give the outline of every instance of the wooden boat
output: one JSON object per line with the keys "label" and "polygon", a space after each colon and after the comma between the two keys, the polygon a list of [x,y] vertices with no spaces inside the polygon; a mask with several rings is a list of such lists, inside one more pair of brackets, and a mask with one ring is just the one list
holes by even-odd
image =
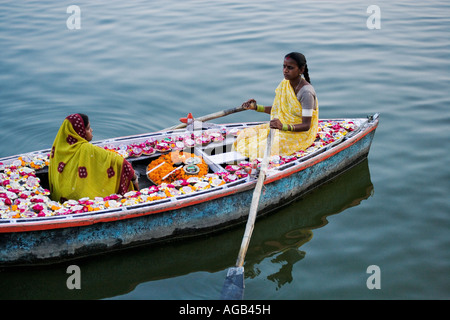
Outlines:
{"label": "wooden boat", "polygon": [[[13,300],[34,299],[32,300],[101,299],[127,294],[140,284],[185,276],[189,274],[204,272],[209,274],[219,272],[223,274],[236,259],[236,253],[242,241],[243,228],[232,228],[224,232],[218,233],[211,237],[198,237],[189,241],[180,241],[175,244],[141,247],[133,249],[117,251],[112,254],[80,263],[76,261],[82,271],[82,290],[69,290],[63,285],[69,276],[60,270],[67,268],[68,264],[64,262],[64,267],[58,264],[35,269],[25,268],[4,268],[0,274],[0,282],[2,286],[0,293],[0,300]],[[259,220],[253,233],[245,265],[245,269],[251,274],[257,274],[263,260],[277,258],[277,262],[270,271],[274,275],[266,279],[274,282],[280,289],[285,278],[276,276],[278,272],[285,273],[292,269],[292,265],[309,254],[304,245],[313,239],[317,229],[328,228],[330,216],[343,214],[347,209],[358,206],[373,195],[373,185],[371,181],[368,158],[329,182],[319,187],[302,198],[298,205],[290,206],[277,210],[276,214],[270,214]],[[198,251],[208,253],[198,255]],[[53,279],[48,282],[42,279]],[[297,214],[300,207],[301,214]]]}
{"label": "wooden boat", "polygon": [[[140,174],[140,191],[126,194],[122,196],[114,195],[105,198],[70,200],[62,205],[51,202],[45,187],[48,183],[44,157],[51,150],[42,150],[23,155],[0,158],[0,265],[40,264],[58,262],[144,244],[149,244],[196,236],[220,230],[244,222],[247,217],[256,178],[242,168],[251,164],[241,155],[230,149],[238,131],[261,123],[253,122],[204,126],[200,131],[189,132],[185,128],[124,137],[94,142],[98,146],[128,153],[124,154]],[[321,120],[317,142],[305,151],[286,157],[272,156],[258,210],[258,216],[275,211],[363,160],[367,157],[378,123],[378,113],[368,118]],[[200,158],[207,166],[208,173],[196,179],[156,183],[146,178],[147,172],[155,172],[159,169],[153,163],[178,146],[182,153],[194,155],[189,159]],[[200,141],[205,134],[216,137],[218,141]],[[186,163],[175,171],[197,174],[184,169],[193,163]],[[189,146],[186,137],[196,138]],[[143,153],[141,149],[153,145]]]}

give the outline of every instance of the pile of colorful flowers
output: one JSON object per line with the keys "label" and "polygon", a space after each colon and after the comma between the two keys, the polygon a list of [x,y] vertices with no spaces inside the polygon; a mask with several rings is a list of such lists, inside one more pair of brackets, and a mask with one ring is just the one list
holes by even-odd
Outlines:
{"label": "pile of colorful flowers", "polygon": [[227,135],[231,135],[236,136],[240,130],[236,129],[227,130],[226,128],[221,128],[219,129],[214,129],[177,135],[172,137],[167,137],[160,139],[150,138],[139,144],[132,144],[126,145],[124,144],[117,146],[110,144],[104,146],[104,149],[110,150],[118,153],[126,158],[133,157],[138,157],[144,155],[152,155],[157,151],[163,153],[174,151],[180,151],[186,149],[192,148],[195,146],[204,146],[212,142],[223,141]]}
{"label": "pile of colorful flowers", "polygon": [[[25,165],[31,165],[23,160],[16,160],[11,165],[7,166],[0,163],[0,218],[24,218],[47,215],[48,211],[52,211],[60,206],[55,202],[51,201],[49,197],[50,191],[41,187],[39,178],[36,176],[35,169]],[[42,162],[45,163],[45,157]]]}
{"label": "pile of colorful flowers", "polygon": [[[228,181],[221,175],[228,176],[228,172],[218,173],[207,173],[207,165],[203,162],[196,165],[205,166],[197,175],[178,175],[178,179],[172,179],[170,183],[165,182],[137,191],[131,191],[123,195],[114,194],[106,197],[86,198],[75,200],[70,200],[60,203],[50,199],[50,191],[41,187],[40,181],[36,174],[36,170],[27,166],[20,159],[9,165],[0,164],[0,218],[7,219],[32,218],[76,214],[133,205],[177,196],[220,186]],[[186,153],[187,158],[193,155]],[[170,155],[165,155],[166,161]]]}
{"label": "pile of colorful flowers", "polygon": [[69,200],[62,203],[57,202],[50,199],[50,191],[41,187],[39,178],[37,177],[34,169],[27,167],[8,165],[0,165],[4,172],[0,172],[0,218],[5,219],[10,219],[44,217],[83,213],[138,204],[208,189],[213,187],[217,187],[226,183],[220,174],[214,174],[208,173],[200,177],[194,176],[180,180],[176,180],[171,183],[163,183],[136,191],[131,191],[123,195],[114,194],[106,197],[97,197],[93,199],[87,198],[76,200]]}

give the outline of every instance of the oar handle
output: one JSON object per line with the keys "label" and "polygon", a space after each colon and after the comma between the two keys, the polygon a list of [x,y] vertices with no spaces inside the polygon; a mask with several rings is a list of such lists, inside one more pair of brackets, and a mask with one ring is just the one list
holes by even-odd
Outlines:
{"label": "oar handle", "polygon": [[248,248],[253,230],[257,212],[260,197],[262,188],[264,184],[268,166],[273,140],[275,133],[275,129],[271,129],[267,138],[267,142],[263,160],[260,172],[258,178],[257,183],[254,190],[248,218],[244,235],[242,241],[241,246],[236,263],[236,267],[242,267],[244,263],[245,256]]}
{"label": "oar handle", "polygon": [[235,113],[246,110],[248,110],[240,106],[239,107],[227,109],[228,110],[224,110],[208,115],[197,118],[197,120],[202,121],[207,121],[222,117]]}

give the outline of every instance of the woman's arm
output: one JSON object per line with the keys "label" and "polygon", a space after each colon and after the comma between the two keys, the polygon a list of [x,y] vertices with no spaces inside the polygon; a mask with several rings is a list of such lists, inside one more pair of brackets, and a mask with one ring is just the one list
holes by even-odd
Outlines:
{"label": "woman's arm", "polygon": [[272,106],[267,106],[257,105],[256,100],[254,99],[249,99],[249,100],[243,103],[242,106],[244,109],[253,110],[260,112],[263,112],[269,114],[271,113]]}
{"label": "woman's arm", "polygon": [[139,186],[138,177],[136,173],[135,173],[131,181],[133,184],[134,188],[138,191],[139,191]]}
{"label": "woman's arm", "polygon": [[311,125],[311,121],[312,117],[308,117],[304,116],[302,118],[302,123],[300,124],[295,124],[291,125],[292,129],[291,131],[298,132],[304,131],[308,131],[310,129]]}

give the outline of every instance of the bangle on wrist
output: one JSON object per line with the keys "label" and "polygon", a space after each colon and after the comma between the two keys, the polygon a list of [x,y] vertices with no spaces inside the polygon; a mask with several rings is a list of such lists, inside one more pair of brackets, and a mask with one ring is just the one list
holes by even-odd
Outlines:
{"label": "bangle on wrist", "polygon": [[294,125],[288,124],[283,124],[282,127],[282,131],[294,131],[295,127],[294,129]]}
{"label": "bangle on wrist", "polygon": [[265,112],[265,107],[262,105],[257,105],[256,107],[256,111],[259,112]]}

